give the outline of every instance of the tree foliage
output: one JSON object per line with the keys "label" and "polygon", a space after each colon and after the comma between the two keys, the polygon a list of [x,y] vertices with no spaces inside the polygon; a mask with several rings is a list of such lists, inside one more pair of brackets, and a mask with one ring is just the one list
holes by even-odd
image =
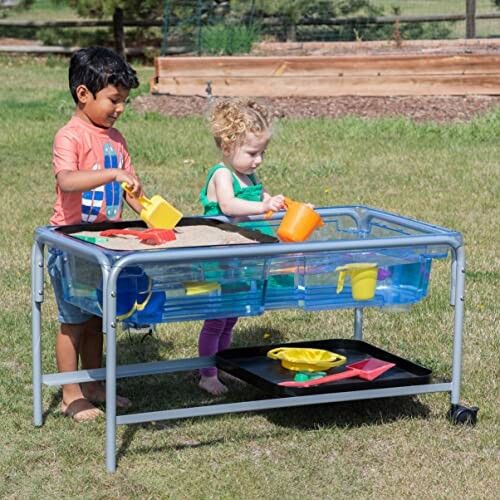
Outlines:
{"label": "tree foliage", "polygon": [[256,0],[252,3],[245,0],[231,0],[231,9],[234,11],[248,11],[253,8],[253,14],[257,17],[264,15],[271,15],[284,18],[291,23],[297,23],[301,18],[319,19],[341,17],[346,17],[350,15],[362,15],[366,16],[379,15],[382,11],[373,6],[369,0],[275,0],[271,1],[267,0]]}
{"label": "tree foliage", "polygon": [[[367,17],[381,15],[384,10],[374,7],[369,0],[273,0],[272,2],[268,0],[254,0],[252,3],[244,0],[231,0],[231,7],[233,11],[248,12],[252,9],[251,14],[253,18],[258,18],[268,16],[276,16],[283,20],[286,31],[285,37],[289,40],[294,40],[296,36],[296,26],[301,19],[317,20],[342,17],[357,16]],[[338,34],[339,28],[331,28],[331,34]],[[346,31],[342,28],[340,31]],[[352,26],[350,30],[352,34]]]}
{"label": "tree foliage", "polygon": [[125,19],[156,19],[162,17],[164,13],[165,4],[165,0],[53,0],[57,3],[63,3],[68,5],[75,9],[78,14],[83,17],[100,19],[113,16],[116,9],[121,9]]}

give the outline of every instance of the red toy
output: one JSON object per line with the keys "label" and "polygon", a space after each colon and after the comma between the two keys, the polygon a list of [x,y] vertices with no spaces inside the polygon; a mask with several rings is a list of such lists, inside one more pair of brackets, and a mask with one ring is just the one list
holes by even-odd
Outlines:
{"label": "red toy", "polygon": [[150,229],[142,230],[120,229],[111,229],[100,232],[100,236],[110,237],[124,235],[137,237],[142,243],[150,245],[159,245],[166,242],[176,240],[175,232],[170,229],[155,229]]}
{"label": "red toy", "polygon": [[395,366],[395,363],[385,361],[375,358],[369,358],[346,366],[345,365],[346,370],[342,372],[303,382],[291,381],[287,381],[279,383],[280,386],[295,387],[308,387],[315,386],[340,380],[353,377],[358,377],[369,381],[373,380],[388,370]]}

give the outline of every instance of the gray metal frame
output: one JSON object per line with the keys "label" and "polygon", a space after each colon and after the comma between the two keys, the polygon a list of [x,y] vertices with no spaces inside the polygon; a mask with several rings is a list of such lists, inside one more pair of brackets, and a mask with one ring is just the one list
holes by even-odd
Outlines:
{"label": "gray metal frame", "polygon": [[[43,426],[42,403],[42,385],[57,385],[102,380],[106,380],[106,467],[109,472],[116,471],[116,425],[126,424],[276,408],[437,392],[451,392],[451,405],[459,405],[460,393],[465,275],[465,258],[461,235],[449,230],[396,215],[364,207],[360,214],[359,207],[331,207],[318,210],[321,215],[351,215],[359,227],[367,225],[372,217],[381,218],[389,223],[396,223],[409,229],[424,231],[428,234],[354,240],[312,241],[303,243],[258,245],[245,245],[229,247],[171,249],[163,251],[131,253],[113,262],[99,247],[81,243],[56,232],[50,227],[37,228],[32,253],[32,332],[33,400],[34,426]],[[116,378],[191,370],[212,366],[215,361],[214,357],[204,357],[116,366],[116,314],[117,280],[122,269],[128,266],[150,263],[161,263],[167,265],[177,261],[221,259],[227,257],[267,257],[301,253],[306,254],[329,251],[343,251],[414,247],[421,245],[442,245],[451,249],[450,292],[450,303],[455,309],[454,316],[452,366],[451,382],[389,388],[279,398],[123,415],[116,416]],[[54,246],[67,252],[95,262],[101,267],[103,278],[103,329],[106,336],[106,368],[43,375],[42,366],[41,306],[44,299],[44,250],[47,245]],[[363,308],[354,308],[354,339],[362,340]],[[275,214],[272,218],[280,218],[284,214]]]}

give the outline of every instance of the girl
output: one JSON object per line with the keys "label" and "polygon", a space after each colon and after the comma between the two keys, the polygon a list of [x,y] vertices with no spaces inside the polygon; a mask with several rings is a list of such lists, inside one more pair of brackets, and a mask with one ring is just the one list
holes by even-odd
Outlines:
{"label": "girl", "polygon": [[[210,170],[205,186],[200,194],[200,200],[204,208],[204,214],[212,216],[223,215],[235,218],[235,222],[245,220],[246,216],[264,214],[271,210],[275,212],[284,208],[284,198],[282,194],[272,196],[264,190],[256,174],[257,170],[263,162],[265,150],[271,138],[271,113],[265,106],[249,99],[216,100],[209,111],[209,123],[215,142],[221,154],[221,161]],[[230,346],[233,328],[238,318],[231,318],[206,320],[200,333],[198,347],[200,356],[212,355]],[[198,386],[212,394],[217,395],[227,392],[227,387],[219,380],[216,367],[200,369],[201,378]]]}

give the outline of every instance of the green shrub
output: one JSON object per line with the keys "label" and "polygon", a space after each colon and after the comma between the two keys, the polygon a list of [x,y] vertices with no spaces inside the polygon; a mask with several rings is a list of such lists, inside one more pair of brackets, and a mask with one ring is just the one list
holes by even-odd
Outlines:
{"label": "green shrub", "polygon": [[110,29],[99,29],[91,28],[87,29],[81,28],[64,28],[50,27],[46,28],[40,29],[38,33],[38,38],[42,43],[44,45],[52,45],[69,47],[74,46],[106,45],[109,46],[113,44],[113,36]]}
{"label": "green shrub", "polygon": [[218,24],[202,30],[201,41],[201,45],[204,52],[208,54],[225,55],[232,55],[246,53],[250,52],[253,44],[257,40],[259,35],[258,30],[255,26],[239,26]]}

